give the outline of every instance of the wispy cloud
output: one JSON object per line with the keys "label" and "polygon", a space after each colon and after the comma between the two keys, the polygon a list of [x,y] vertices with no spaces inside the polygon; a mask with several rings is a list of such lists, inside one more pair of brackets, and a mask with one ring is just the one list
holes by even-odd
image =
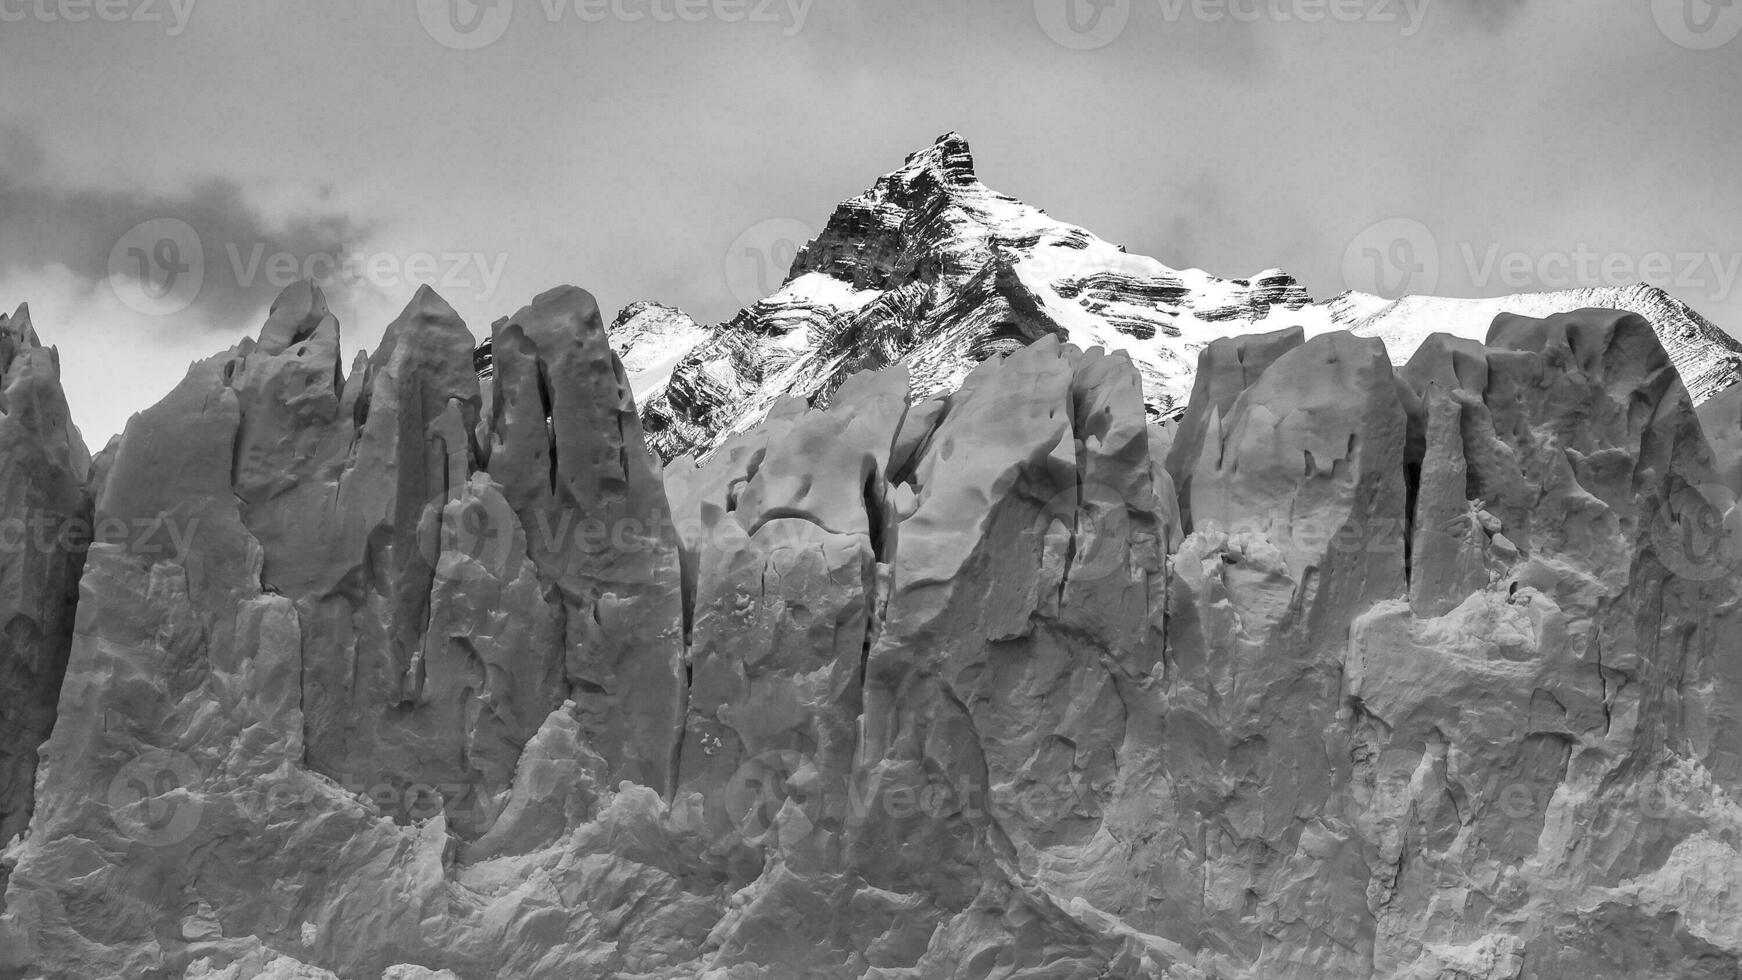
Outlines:
{"label": "wispy cloud", "polygon": [[[1742,327],[1742,288],[1724,289],[1742,225],[1728,97],[1742,81],[1742,4],[1686,4],[1717,19],[1699,34],[1676,0],[1613,0],[1593,6],[1514,0],[833,0],[779,23],[585,16],[577,6],[518,0],[502,37],[474,51],[441,43],[412,5],[266,0],[201,6],[181,35],[118,24],[16,23],[0,34],[0,65],[24,83],[0,87],[0,119],[26,119],[40,142],[0,131],[0,309],[30,299],[45,341],[69,344],[69,375],[125,380],[148,370],[129,343],[174,344],[179,364],[252,333],[284,270],[342,245],[381,258],[384,276],[327,289],[351,347],[368,345],[422,282],[432,283],[478,333],[550,285],[570,281],[594,291],[608,314],[634,300],[659,299],[713,322],[738,310],[732,274],[740,236],[773,220],[820,226],[834,207],[945,130],[964,133],[986,183],[1141,253],[1235,278],[1280,266],[1321,298],[1350,288],[1343,259],[1364,230],[1385,219],[1412,218],[1437,240],[1444,293],[1516,292],[1501,273],[1474,283],[1463,256],[1521,256],[1534,271],[1583,249],[1647,271],[1655,255],[1704,255],[1702,287],[1676,293],[1722,326]],[[199,237],[206,268],[195,300],[177,314],[148,316],[121,302],[107,281],[115,248],[142,220],[180,219]],[[122,413],[156,396],[137,383],[92,385],[74,411]],[[126,240],[120,258],[159,272],[186,259],[180,241]]]}
{"label": "wispy cloud", "polygon": [[[218,176],[201,180],[184,191],[168,194],[127,189],[57,187],[48,157],[33,133],[13,124],[0,133],[0,214],[5,215],[6,234],[0,237],[0,273],[62,267],[83,278],[116,286],[124,302],[135,296],[133,280],[145,279],[145,289],[172,293],[172,301],[139,312],[179,317],[183,322],[223,329],[252,329],[244,319],[273,298],[286,279],[312,272],[339,294],[359,283],[336,273],[343,259],[364,249],[375,229],[351,214],[311,209],[279,218],[268,216],[238,182]],[[198,262],[198,282],[174,279],[178,267],[189,277]]]}

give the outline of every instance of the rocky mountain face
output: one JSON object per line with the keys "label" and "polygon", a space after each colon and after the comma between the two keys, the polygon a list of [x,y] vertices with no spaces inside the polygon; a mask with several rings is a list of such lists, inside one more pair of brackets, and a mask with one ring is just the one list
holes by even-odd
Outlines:
{"label": "rocky mountain face", "polygon": [[[1697,404],[1742,379],[1742,344],[1656,287],[1594,288],[1476,300],[1413,296],[1394,301],[1353,291],[1316,303],[1293,278],[1274,268],[1237,281],[1167,267],[988,188],[977,179],[968,143],[952,132],[834,211],[820,235],[800,249],[780,289],[721,324],[706,327],[674,308],[642,302],[624,309],[610,329],[611,345],[629,370],[650,445],[665,459],[713,453],[724,440],[763,419],[779,398],[794,393],[822,406],[853,373],[903,364],[918,398],[953,392],[976,364],[1051,335],[1075,346],[1125,352],[1139,372],[1149,418],[1174,421],[1183,412],[1201,351],[1219,336],[1301,327],[1309,337],[1335,329],[1381,338],[1400,367],[1434,331],[1481,341],[1495,316],[1508,311],[1542,317],[1588,307],[1637,312],[1651,323]],[[490,374],[489,344],[478,355],[483,376]]]}
{"label": "rocky mountain face", "polygon": [[[637,306],[608,332],[590,294],[563,286],[495,324],[484,356],[451,308],[427,288],[347,371],[337,322],[317,288],[287,289],[256,338],[206,360],[92,462],[68,423],[54,359],[19,316],[0,325],[8,516],[41,512],[72,533],[2,552],[8,617],[1,814],[8,821],[0,978],[873,978],[877,980],[1734,978],[1742,968],[1742,511],[1736,507],[1739,388],[1691,397],[1680,364],[1718,354],[1664,343],[1664,322],[1617,308],[1494,317],[1477,340],[1460,321],[1399,355],[1399,314],[1343,300],[1356,332],[1283,321],[1317,307],[1276,276],[1241,285],[1146,269],[1088,301],[1207,331],[1189,360],[1181,343],[1081,345],[1046,325],[1089,292],[1054,300],[999,234],[934,237],[1005,284],[865,263],[866,288],[915,304],[913,344],[806,304],[794,286],[868,260],[812,243],[788,287],[795,357],[747,389],[773,299],[715,332],[665,307]],[[979,196],[947,141],[830,222],[841,243],[965,220],[1003,200]],[[991,308],[946,315],[926,304],[943,295]],[[685,378],[717,382],[702,414]],[[1166,274],[1190,288],[1139,298]]]}

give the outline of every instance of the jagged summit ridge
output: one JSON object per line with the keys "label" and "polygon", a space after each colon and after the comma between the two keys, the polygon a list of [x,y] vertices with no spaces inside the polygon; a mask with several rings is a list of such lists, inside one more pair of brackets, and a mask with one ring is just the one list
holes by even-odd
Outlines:
{"label": "jagged summit ridge", "polygon": [[[719,325],[705,325],[668,306],[638,303],[622,310],[611,329],[612,348],[629,368],[650,445],[664,458],[716,452],[725,439],[763,419],[782,396],[794,395],[822,405],[852,372],[902,364],[920,398],[953,390],[977,364],[1051,334],[1078,347],[1125,351],[1143,380],[1144,404],[1151,420],[1177,418],[1184,410],[1200,351],[1218,337],[1299,327],[1309,336],[1338,329],[1383,339],[1394,364],[1405,364],[1427,335],[1440,330],[1481,341],[1494,317],[1505,311],[1541,316],[1593,306],[1639,312],[1653,325],[1698,404],[1742,378],[1742,345],[1660,290],[1647,286],[1576,290],[1483,300],[1408,297],[1394,302],[1352,292],[1318,303],[1289,275],[1273,268],[1244,279],[1223,279],[1195,269],[1177,270],[1108,242],[982,184],[966,139],[950,132],[835,210],[818,237],[801,247],[777,290]],[[480,367],[488,373],[489,352],[481,348]]]}
{"label": "jagged summit ridge", "polygon": [[1051,335],[1080,346],[1125,350],[1141,373],[1151,415],[1157,418],[1182,411],[1197,351],[1217,335],[1262,321],[1272,308],[1298,309],[1310,301],[1299,285],[1274,269],[1247,280],[1222,280],[1197,270],[1176,270],[1125,250],[985,186],[977,177],[967,141],[952,132],[835,210],[818,237],[799,250],[780,289],[717,327],[704,327],[669,307],[632,305],[620,314],[611,331],[615,349],[629,363],[656,365],[636,388],[650,444],[668,459],[686,452],[710,453],[730,434],[755,423],[785,394],[823,401],[853,372],[901,363],[911,372],[916,398],[952,390],[979,363]]}

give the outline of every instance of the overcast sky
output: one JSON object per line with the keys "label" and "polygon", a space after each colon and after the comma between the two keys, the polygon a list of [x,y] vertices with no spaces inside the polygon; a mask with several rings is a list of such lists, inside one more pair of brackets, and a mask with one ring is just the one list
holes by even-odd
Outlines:
{"label": "overcast sky", "polygon": [[983,181],[1142,254],[1232,277],[1281,266],[1323,298],[1353,287],[1479,295],[1643,279],[1664,285],[1733,333],[1742,327],[1742,193],[1738,188],[1742,3],[1709,7],[1706,0],[781,0],[285,0],[0,0],[0,305],[28,301],[43,340],[58,345],[75,416],[94,448],[177,382],[189,363],[256,331],[279,282],[305,268],[333,279],[325,254],[360,257],[332,289],[349,351],[372,344],[421,281],[430,280],[480,334],[542,289],[569,281],[594,291],[608,315],[635,299],[656,299],[716,321],[740,306],[746,247],[823,222],[831,208],[949,129],[970,139]]}

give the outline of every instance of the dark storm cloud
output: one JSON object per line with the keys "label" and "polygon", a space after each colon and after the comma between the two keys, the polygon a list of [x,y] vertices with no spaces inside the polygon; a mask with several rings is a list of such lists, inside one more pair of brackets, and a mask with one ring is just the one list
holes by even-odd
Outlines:
{"label": "dark storm cloud", "polygon": [[[371,227],[349,215],[331,212],[300,213],[280,222],[270,219],[251,203],[241,184],[224,178],[207,178],[180,192],[166,194],[106,189],[65,189],[54,186],[40,142],[19,126],[0,127],[0,220],[6,231],[0,238],[0,274],[61,264],[83,278],[102,283],[119,271],[122,275],[154,274],[152,263],[167,256],[186,263],[197,249],[203,259],[204,273],[196,294],[187,296],[189,319],[229,331],[271,300],[289,276],[313,272],[329,290],[344,291],[347,281],[331,274],[334,267],[368,239]],[[139,253],[130,254],[143,224],[182,222],[192,234],[180,233],[167,242],[154,231]]]}

